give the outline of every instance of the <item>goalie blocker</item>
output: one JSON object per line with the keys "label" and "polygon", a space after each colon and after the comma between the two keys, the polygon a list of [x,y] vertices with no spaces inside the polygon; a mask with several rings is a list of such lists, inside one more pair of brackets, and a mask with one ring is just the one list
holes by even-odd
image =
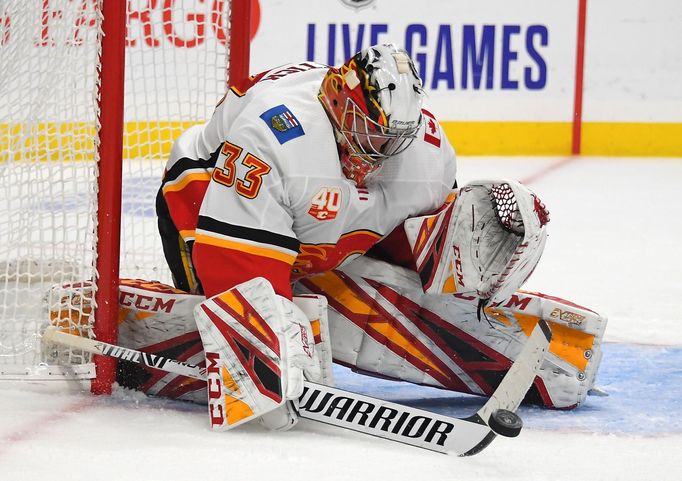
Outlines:
{"label": "goalie blocker", "polygon": [[[258,277],[200,303],[193,311],[205,352],[209,415],[212,428],[219,430],[229,429],[257,418],[269,429],[286,430],[295,425],[298,419],[297,404],[304,387],[304,380],[331,385],[331,357],[315,349],[314,336],[309,318],[295,303],[276,294],[268,280]],[[324,298],[314,298],[312,306],[321,318],[327,310]]]}

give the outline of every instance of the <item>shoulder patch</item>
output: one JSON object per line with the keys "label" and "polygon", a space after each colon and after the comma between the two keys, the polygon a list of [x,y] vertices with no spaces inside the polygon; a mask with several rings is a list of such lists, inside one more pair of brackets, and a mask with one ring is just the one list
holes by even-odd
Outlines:
{"label": "shoulder patch", "polygon": [[439,126],[435,116],[425,109],[422,109],[422,114],[423,112],[425,122],[424,131],[424,141],[425,141],[439,148],[441,144],[441,135]]}
{"label": "shoulder patch", "polygon": [[298,120],[294,115],[285,105],[281,104],[266,111],[259,116],[266,123],[277,139],[280,144],[284,144],[286,142],[301,136],[305,134],[303,128]]}

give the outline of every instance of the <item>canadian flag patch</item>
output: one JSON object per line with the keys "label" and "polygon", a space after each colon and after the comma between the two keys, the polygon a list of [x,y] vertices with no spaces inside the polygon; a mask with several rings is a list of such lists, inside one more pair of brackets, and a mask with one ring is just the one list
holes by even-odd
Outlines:
{"label": "canadian flag patch", "polygon": [[424,136],[424,141],[425,141],[439,148],[441,144],[441,135],[439,126],[437,121],[433,114],[426,110],[427,109],[422,109],[422,113],[424,116],[425,123]]}

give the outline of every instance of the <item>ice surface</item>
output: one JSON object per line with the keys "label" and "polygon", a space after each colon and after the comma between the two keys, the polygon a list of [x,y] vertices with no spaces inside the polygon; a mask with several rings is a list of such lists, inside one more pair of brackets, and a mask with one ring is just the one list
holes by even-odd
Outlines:
{"label": "ice surface", "polygon": [[[527,426],[517,439],[498,438],[486,451],[472,458],[453,458],[340,430],[303,420],[292,432],[271,434],[257,426],[245,426],[228,433],[211,433],[204,407],[149,397],[118,389],[111,398],[94,398],[75,385],[28,382],[0,382],[0,480],[98,480],[133,481],[301,479],[340,480],[437,480],[446,479],[505,480],[680,480],[682,471],[678,457],[682,444],[682,316],[679,309],[682,290],[682,257],[678,253],[682,229],[682,202],[678,195],[682,171],[682,159],[546,158],[460,158],[459,183],[480,178],[506,177],[525,180],[551,210],[550,236],[544,257],[526,287],[569,299],[609,316],[599,383],[611,396],[590,398],[576,411],[556,412],[524,407],[520,412]],[[361,377],[337,368],[340,386],[458,416],[475,411],[484,400],[443,391]]]}

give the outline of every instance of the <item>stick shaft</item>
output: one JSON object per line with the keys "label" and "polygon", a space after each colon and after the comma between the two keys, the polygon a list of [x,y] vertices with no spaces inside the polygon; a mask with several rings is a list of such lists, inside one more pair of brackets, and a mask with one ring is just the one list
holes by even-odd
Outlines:
{"label": "stick shaft", "polygon": [[[454,418],[306,381],[304,391],[300,399],[299,412],[301,417],[374,436],[439,452],[466,455],[477,454],[496,437],[486,422],[496,409],[516,410],[537,373],[551,338],[551,332],[544,321],[540,321],[514,364],[493,395],[477,414],[467,419]],[[62,332],[50,326],[43,335],[43,341],[69,346],[88,352],[146,365],[156,369],[201,380],[206,380],[204,368],[175,360]]]}
{"label": "stick shaft", "polygon": [[54,327],[48,327],[43,336],[44,341],[65,345],[91,353],[115,358],[149,366],[150,367],[200,380],[206,380],[205,372],[201,367],[172,359],[104,342],[78,336],[63,332]]}

